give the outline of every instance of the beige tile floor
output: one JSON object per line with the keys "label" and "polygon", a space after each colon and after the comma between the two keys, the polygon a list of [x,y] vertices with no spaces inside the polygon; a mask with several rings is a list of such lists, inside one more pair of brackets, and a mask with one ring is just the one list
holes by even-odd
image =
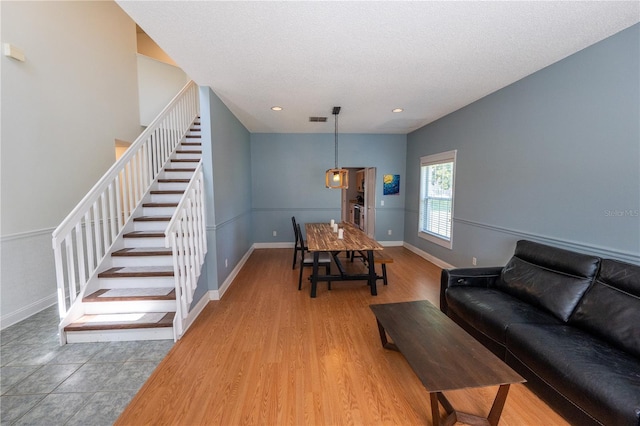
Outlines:
{"label": "beige tile floor", "polygon": [[72,344],[59,346],[57,332],[57,306],[53,306],[33,316],[0,332],[0,425],[93,425],[112,425],[122,411],[173,345],[171,340]]}

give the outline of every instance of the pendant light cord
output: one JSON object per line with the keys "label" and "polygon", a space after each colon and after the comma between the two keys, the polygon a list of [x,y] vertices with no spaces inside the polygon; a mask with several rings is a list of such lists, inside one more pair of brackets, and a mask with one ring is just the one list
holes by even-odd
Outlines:
{"label": "pendant light cord", "polygon": [[335,169],[338,169],[338,114],[334,114],[335,128]]}

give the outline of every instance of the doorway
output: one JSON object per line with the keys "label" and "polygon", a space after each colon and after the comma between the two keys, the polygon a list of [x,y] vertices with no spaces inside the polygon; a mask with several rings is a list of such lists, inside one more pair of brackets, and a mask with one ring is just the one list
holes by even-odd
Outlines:
{"label": "doorway", "polygon": [[349,172],[349,189],[342,189],[341,217],[341,221],[350,223],[360,228],[371,238],[375,238],[375,217],[376,171],[376,167],[345,167]]}

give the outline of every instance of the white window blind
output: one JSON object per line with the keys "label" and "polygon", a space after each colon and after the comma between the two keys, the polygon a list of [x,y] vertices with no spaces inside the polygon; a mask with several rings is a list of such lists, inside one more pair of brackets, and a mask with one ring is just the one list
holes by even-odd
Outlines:
{"label": "white window blind", "polygon": [[447,248],[452,248],[452,224],[454,200],[454,188],[455,174],[456,150],[438,154],[421,157],[421,187],[419,221],[419,236]]}

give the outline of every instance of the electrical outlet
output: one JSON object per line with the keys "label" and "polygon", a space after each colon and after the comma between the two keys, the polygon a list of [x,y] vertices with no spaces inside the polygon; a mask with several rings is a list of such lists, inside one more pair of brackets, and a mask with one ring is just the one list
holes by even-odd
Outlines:
{"label": "electrical outlet", "polygon": [[228,266],[228,259],[225,259],[225,268],[229,267]]}
{"label": "electrical outlet", "polygon": [[274,237],[278,236],[277,235],[277,231],[274,230],[272,234],[273,234]]}
{"label": "electrical outlet", "polygon": [[390,228],[388,231],[388,235],[392,235],[392,231]]}
{"label": "electrical outlet", "polygon": [[473,266],[477,265],[477,261],[476,257],[472,257],[472,265],[475,265]]}
{"label": "electrical outlet", "polygon": [[384,206],[384,200],[381,200],[380,204],[381,202],[381,204],[379,205]]}

